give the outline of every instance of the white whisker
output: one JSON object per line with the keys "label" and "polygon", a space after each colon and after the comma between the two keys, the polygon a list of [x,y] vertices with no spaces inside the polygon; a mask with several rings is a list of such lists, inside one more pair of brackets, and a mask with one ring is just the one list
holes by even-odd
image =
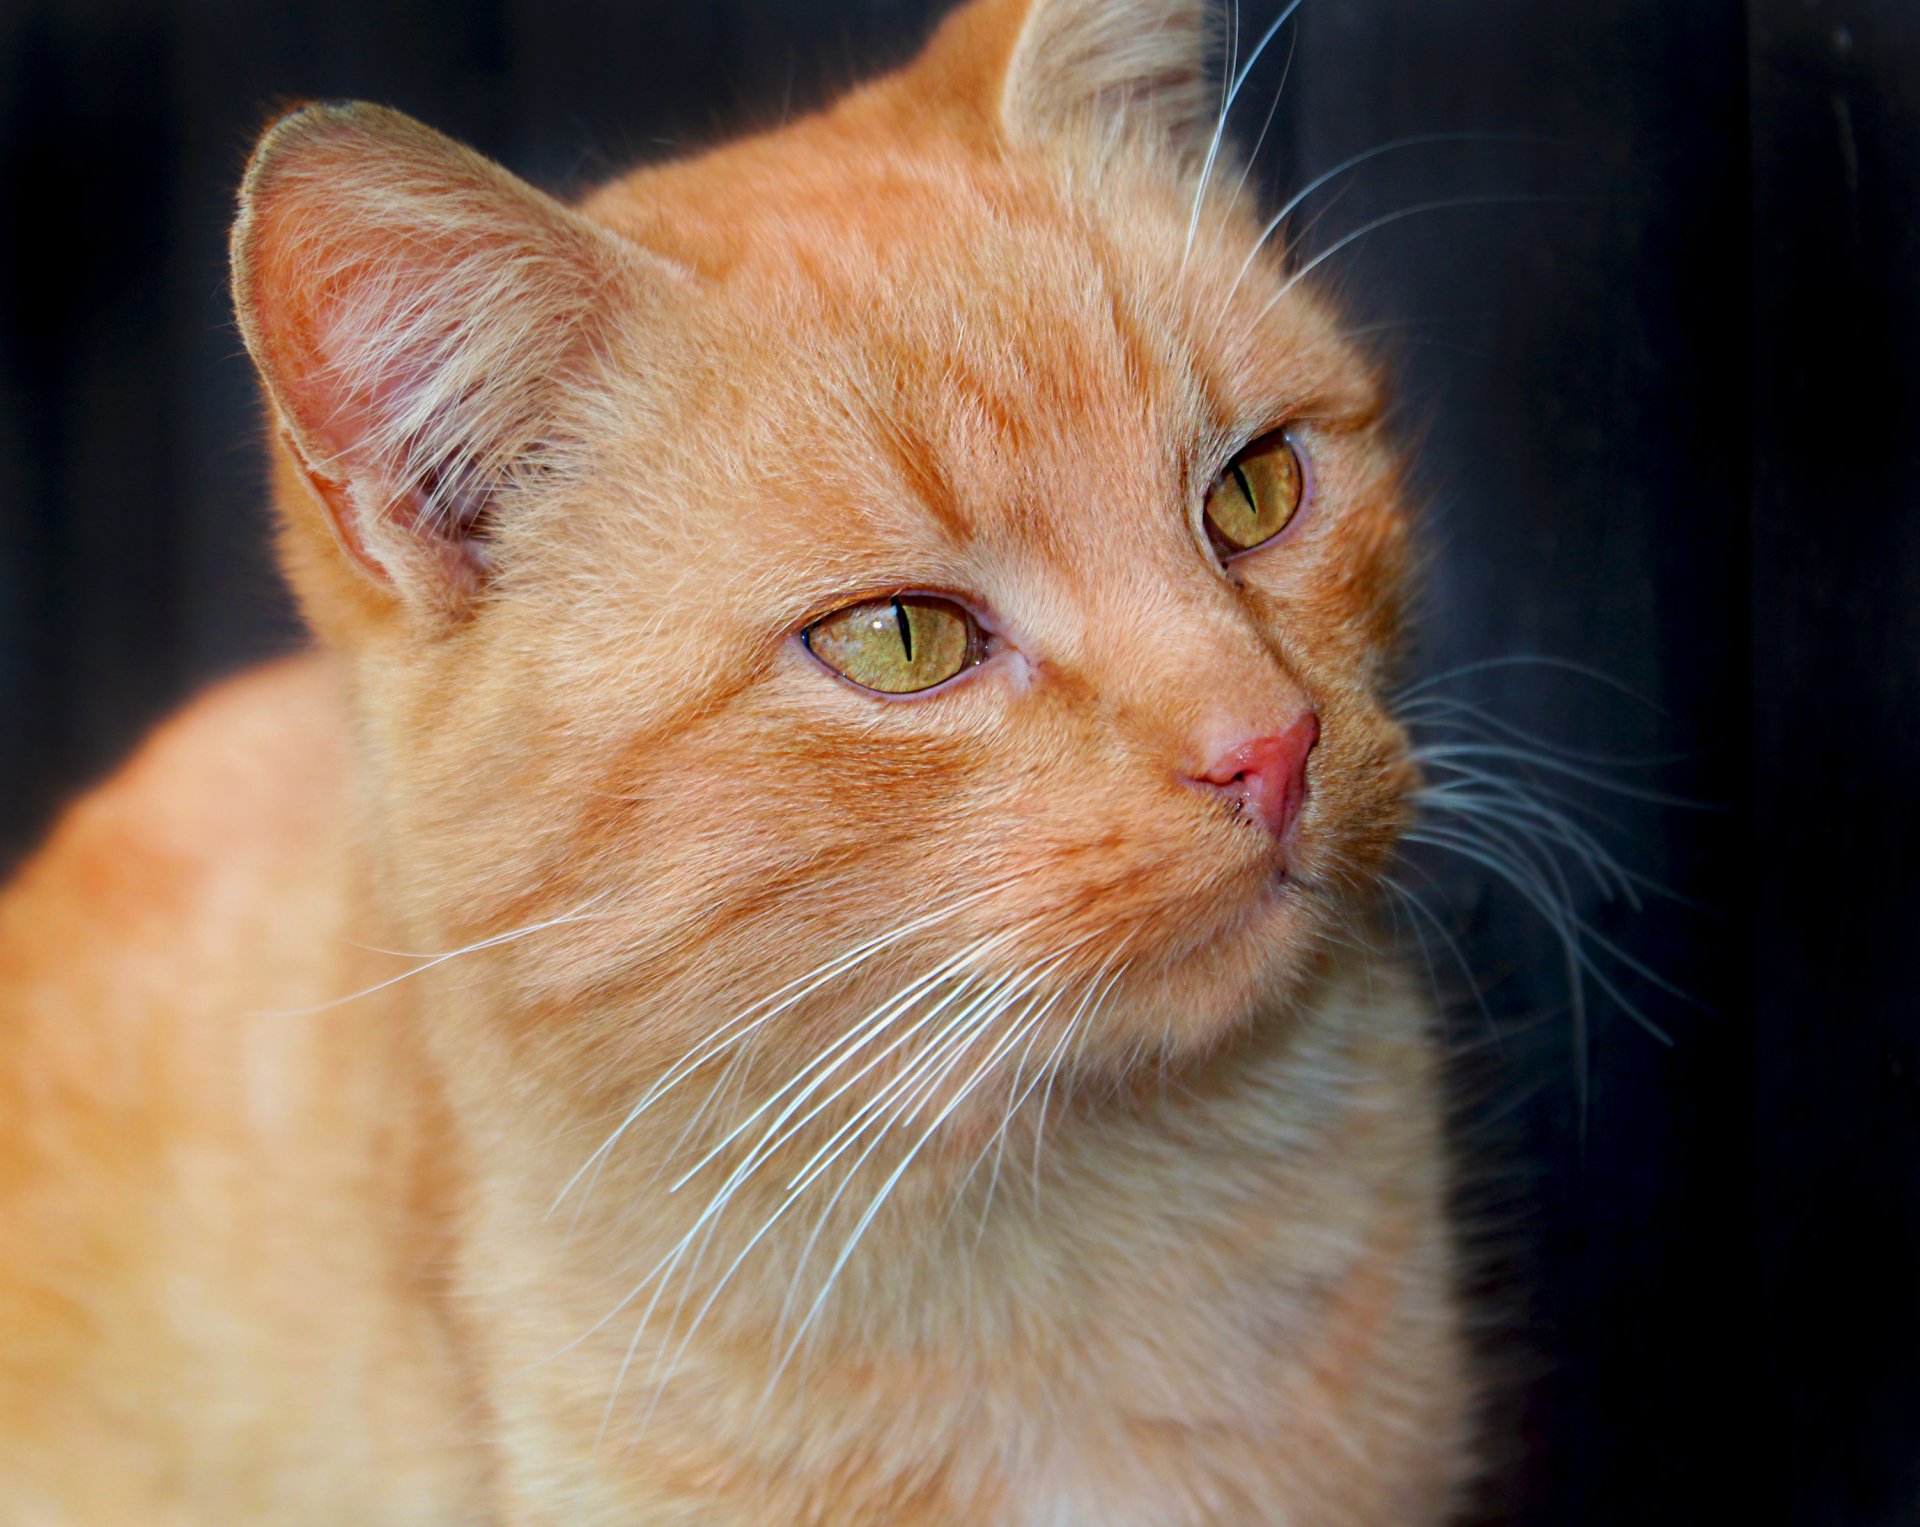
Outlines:
{"label": "white whisker", "polygon": [[1396,706],[1445,684],[1490,671],[1514,667],[1534,667],[1567,672],[1612,689],[1657,714],[1664,714],[1662,708],[1648,697],[1600,669],[1574,660],[1542,654],[1511,654],[1504,656],[1477,660],[1456,666],[1397,689],[1392,697]]}
{"label": "white whisker", "polygon": [[1523,142],[1540,141],[1527,135],[1475,132],[1437,132],[1407,136],[1385,142],[1350,156],[1313,178],[1289,197],[1263,227],[1239,268],[1220,307],[1224,313],[1261,250],[1272,236],[1300,206],[1333,180],[1380,157],[1418,147],[1453,142]]}
{"label": "white whisker", "polygon": [[[1132,961],[1120,959],[1135,934],[1129,934],[1115,949],[1089,983],[1090,997],[1079,1006],[1064,1027],[1059,1040],[1045,1063],[1047,1086],[1042,1095],[1035,1124],[1031,1178],[1034,1203],[1037,1207],[1040,1198],[1041,1154],[1049,1105],[1060,1068],[1060,1057],[1083,1026],[1090,1027],[1093,1019],[1102,1009],[1107,998],[1123,978]],[[1106,966],[1119,961],[1110,979],[1105,974]]]}
{"label": "white whisker", "polygon": [[426,957],[415,968],[339,998],[304,1008],[254,1011],[241,1015],[249,1018],[298,1017],[330,1010],[365,998],[409,980],[460,957],[507,944],[556,927],[589,920],[586,910],[605,900],[612,894],[609,890],[591,898],[573,911],[505,932],[489,936],[457,949]]}
{"label": "white whisker", "polygon": [[[913,1161],[945,1120],[967,1098],[1003,1052],[1023,1036],[1017,1023],[988,1053],[926,1127],[884,1183],[843,1244],[839,1254],[795,1335],[788,1343],[768,1385],[769,1393],[818,1315],[869,1225]],[[924,1098],[902,1122],[910,1123],[924,1105]]]}
{"label": "white whisker", "polygon": [[547,1212],[550,1216],[590,1167],[610,1150],[647,1109],[717,1054],[735,1045],[830,982],[858,968],[902,940],[942,922],[1001,888],[1002,880],[867,941],[831,959],[764,998],[697,1043],[690,1052],[647,1088],[618,1126],[564,1185]]}
{"label": "white whisker", "polygon": [[1183,254],[1182,271],[1191,252],[1207,187],[1223,142],[1232,107],[1256,64],[1273,38],[1298,9],[1303,0],[1290,0],[1264,33],[1237,72],[1233,75],[1206,153],[1193,201]]}
{"label": "white whisker", "polygon": [[1407,218],[1448,210],[1509,205],[1535,205],[1578,202],[1587,199],[1575,196],[1529,193],[1497,193],[1434,199],[1405,207],[1372,219],[1346,234],[1310,258],[1286,279],[1253,320],[1256,324],[1316,269],[1362,239]]}

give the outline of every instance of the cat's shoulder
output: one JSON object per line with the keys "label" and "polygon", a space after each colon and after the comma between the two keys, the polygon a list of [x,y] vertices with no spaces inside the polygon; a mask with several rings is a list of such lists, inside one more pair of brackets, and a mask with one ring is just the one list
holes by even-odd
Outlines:
{"label": "cat's shoulder", "polygon": [[[324,656],[308,654],[265,665],[214,686],[161,725],[115,773],[72,804],[0,898],[0,948],[15,956],[33,952],[59,958],[61,944],[93,925],[107,925],[121,947],[178,922],[196,904],[336,829],[328,817],[339,796],[343,751],[339,679]],[[0,956],[0,990],[11,972]]]}
{"label": "cat's shoulder", "polygon": [[117,772],[71,805],[0,897],[0,1072],[30,1065],[63,1074],[62,1052],[76,1049],[94,1062],[140,1044],[158,1028],[201,1031],[231,1009],[287,1005],[304,994],[302,946],[324,950],[337,932],[346,883],[347,852],[342,819],[344,752],[338,678],[325,658],[310,654],[268,665],[215,686],[160,726]]}
{"label": "cat's shoulder", "polygon": [[[353,877],[337,678],[317,655],[274,664],[216,686],[161,726],[112,777],[73,804],[0,900],[0,1480],[0,1522],[242,1521],[314,1510],[342,1486],[431,1477],[458,1491],[463,1465],[424,1445],[411,1451],[383,1396],[444,1421],[457,1410],[387,1289],[386,1254],[363,1185],[384,1182],[374,1085],[385,1076],[365,1040],[378,1015],[343,999],[366,985],[365,951],[344,926]],[[320,1375],[359,1372],[334,1360],[346,1329],[382,1376],[374,1399],[359,1378],[327,1388]],[[363,1465],[393,1451],[393,1476]],[[207,1398],[238,1395],[248,1404],[207,1407]],[[361,1519],[360,1500],[326,1519]]]}

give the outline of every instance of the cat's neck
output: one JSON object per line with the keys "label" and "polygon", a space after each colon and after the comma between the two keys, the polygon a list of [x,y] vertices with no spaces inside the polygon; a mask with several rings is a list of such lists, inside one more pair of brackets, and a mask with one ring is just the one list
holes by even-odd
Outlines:
{"label": "cat's neck", "polygon": [[[687,1087],[596,1157],[607,1121],[568,1122],[543,1105],[518,1053],[480,1063],[467,1040],[436,1044],[468,1185],[458,1217],[456,1287],[487,1387],[506,1411],[596,1456],[611,1435],[642,1458],[687,1428],[712,1440],[735,1424],[741,1449],[765,1427],[799,1426],[807,1393],[869,1380],[890,1395],[919,1373],[947,1405],[956,1393],[1027,1393],[1034,1361],[1077,1371],[1076,1384],[1198,1382],[1201,1373],[1272,1358],[1244,1347],[1250,1321],[1282,1348],[1313,1349],[1328,1318],[1320,1291],[1341,1287],[1368,1258],[1394,1260],[1432,1228],[1405,1220],[1406,1180],[1438,1171],[1429,1068],[1418,1009],[1391,975],[1352,955],[1331,964],[1300,1011],[1258,1025],[1201,1064],[1131,1085],[1036,1090],[982,1129],[900,1129],[819,1165],[819,1140],[753,1162],[751,1129],[716,1152],[714,1114],[737,1119],[740,1099]],[[1137,1332],[1141,1350],[1088,1364],[1080,1346]],[[476,1014],[442,1038],[485,1030]]]}

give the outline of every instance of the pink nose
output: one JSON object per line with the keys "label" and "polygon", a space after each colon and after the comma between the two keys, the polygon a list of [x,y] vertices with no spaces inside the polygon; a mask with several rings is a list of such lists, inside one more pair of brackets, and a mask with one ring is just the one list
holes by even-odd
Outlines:
{"label": "pink nose", "polygon": [[1304,803],[1307,792],[1306,762],[1319,737],[1319,719],[1310,710],[1283,732],[1261,735],[1227,748],[1209,768],[1193,777],[1242,802],[1245,808],[1259,818],[1277,839],[1288,831]]}

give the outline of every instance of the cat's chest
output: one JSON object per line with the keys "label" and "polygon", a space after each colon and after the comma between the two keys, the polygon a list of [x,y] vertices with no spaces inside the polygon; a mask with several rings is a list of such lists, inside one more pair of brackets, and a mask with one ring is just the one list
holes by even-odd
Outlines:
{"label": "cat's chest", "polygon": [[1281,1441],[1293,1376],[1274,1352],[1250,1341],[1236,1351],[1208,1340],[1211,1331],[1175,1331],[1171,1320],[1161,1333],[1168,1343],[1118,1341],[1111,1362],[1090,1362],[1082,1372],[1034,1387],[1001,1406],[979,1435],[996,1508],[983,1519],[1023,1527],[1158,1527],[1281,1519],[1251,1503],[1272,1503],[1292,1492],[1293,1463]]}
{"label": "cat's chest", "polygon": [[997,1509],[981,1517],[962,1513],[959,1519],[1004,1522],[1009,1527],[1248,1527],[1258,1523],[1284,1523],[1299,1527],[1342,1521],[1342,1487],[1328,1491],[1329,1479],[1290,1424],[1284,1403],[1267,1411],[1253,1410],[1224,1426],[1214,1418],[1132,1417],[1097,1431],[1085,1424],[1054,1433],[1004,1475]]}
{"label": "cat's chest", "polygon": [[1080,1451],[1066,1450],[1048,1459],[1045,1464],[1009,1482],[1006,1519],[1010,1527],[1151,1527],[1207,1520],[1196,1514],[1192,1479],[1182,1483],[1155,1479],[1135,1461],[1117,1460],[1110,1449]]}

